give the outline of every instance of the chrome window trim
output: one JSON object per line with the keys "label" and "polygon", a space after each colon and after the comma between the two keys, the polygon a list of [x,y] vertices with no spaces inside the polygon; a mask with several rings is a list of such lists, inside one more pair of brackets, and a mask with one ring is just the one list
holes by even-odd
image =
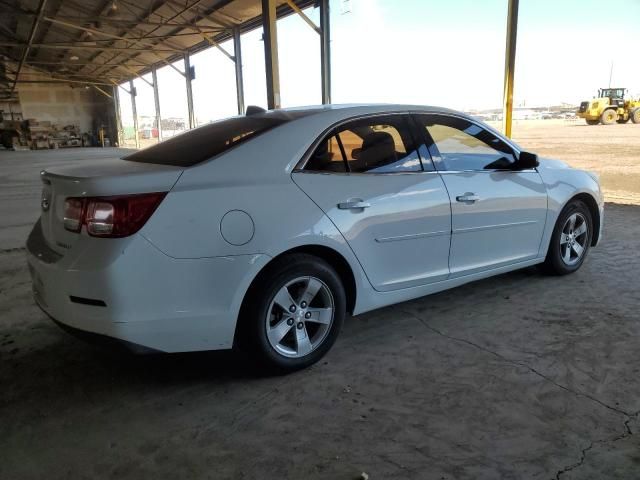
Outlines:
{"label": "chrome window trim", "polygon": [[441,172],[435,171],[416,171],[396,172],[378,173],[356,172],[341,172],[323,171],[319,171],[305,170],[295,169],[291,173],[317,174],[324,175],[361,176],[365,176],[369,177],[376,176],[392,176],[405,175],[428,174],[438,174]]}
{"label": "chrome window trim", "polygon": [[535,173],[538,171],[534,168],[530,168],[526,169],[519,170],[505,169],[469,170],[438,170],[437,173],[444,174],[458,174],[481,173]]}
{"label": "chrome window trim", "polygon": [[[375,175],[379,176],[417,174],[440,174],[473,173],[484,172],[488,173],[503,172],[538,172],[534,169],[515,170],[505,169],[479,170],[438,170],[437,167],[441,159],[424,159],[430,161],[435,169],[431,171],[424,170],[419,171],[376,173],[313,171],[304,169],[311,156],[320,143],[332,130],[336,130],[341,126],[349,122],[363,119],[397,115],[419,115],[423,116],[428,115],[434,115],[455,118],[468,121],[480,128],[487,130],[508,145],[513,151],[517,159],[522,151],[510,138],[505,136],[490,126],[483,124],[469,116],[452,112],[408,110],[404,111],[380,112],[357,115],[343,119],[326,128],[311,145],[290,173],[324,174],[331,175],[365,175],[370,176]],[[423,160],[418,147],[416,150],[422,164]],[[421,167],[424,169],[424,163]],[[417,142],[421,142],[420,138]]]}

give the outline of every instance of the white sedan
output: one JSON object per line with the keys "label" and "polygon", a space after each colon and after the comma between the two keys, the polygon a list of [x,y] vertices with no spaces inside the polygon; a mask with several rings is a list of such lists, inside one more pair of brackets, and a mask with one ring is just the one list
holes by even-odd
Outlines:
{"label": "white sedan", "polygon": [[331,106],[267,111],[251,108],[248,114],[209,124],[123,158],[43,171],[42,213],[26,243],[36,303],[64,328],[118,339],[132,348],[170,352],[227,349],[238,344],[264,364],[284,370],[306,367],[324,356],[335,341],[347,313],[354,315],[539,263],[548,273],[565,274],[576,271],[600,239],[603,217],[603,199],[596,176],[556,161],[539,159],[484,124],[458,112],[439,108],[391,105]]}

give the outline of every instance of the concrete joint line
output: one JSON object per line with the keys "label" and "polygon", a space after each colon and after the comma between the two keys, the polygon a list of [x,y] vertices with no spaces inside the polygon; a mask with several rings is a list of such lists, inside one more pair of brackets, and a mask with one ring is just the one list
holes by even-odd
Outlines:
{"label": "concrete joint line", "polygon": [[0,254],[16,253],[17,252],[24,251],[25,249],[25,247],[15,247],[17,248],[0,249]]}
{"label": "concrete joint line", "polygon": [[588,446],[581,450],[581,456],[579,461],[563,468],[556,473],[555,480],[559,480],[562,475],[581,466],[584,462],[589,451],[599,444],[613,443],[633,435],[633,433],[629,425],[632,418],[638,418],[640,411],[631,413],[607,404],[599,399],[579,390],[575,390],[559,383],[524,362],[513,360],[501,354],[466,339],[452,336],[441,331],[432,326],[425,320],[412,312],[401,310],[401,312],[414,318],[420,322],[426,328],[440,336],[458,342],[466,344],[494,356],[507,363],[517,366],[521,366],[526,368],[532,373],[557,387],[570,393],[576,396],[585,398],[601,406],[619,414],[625,418],[624,424],[624,432],[616,437],[594,441],[590,441]]}

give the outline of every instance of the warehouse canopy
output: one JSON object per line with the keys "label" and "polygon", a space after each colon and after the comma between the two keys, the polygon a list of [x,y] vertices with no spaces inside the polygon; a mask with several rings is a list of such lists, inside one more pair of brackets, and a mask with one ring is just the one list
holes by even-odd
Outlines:
{"label": "warehouse canopy", "polygon": [[[98,85],[113,85],[150,71],[152,66],[165,64],[180,59],[187,52],[191,53],[213,46],[220,48],[220,43],[233,37],[234,33],[249,31],[262,25],[262,0],[0,0],[0,55],[5,61],[0,68],[0,97],[13,94],[21,72],[24,68],[45,73],[55,80]],[[271,0],[275,3],[278,18],[315,4],[313,0]]]}

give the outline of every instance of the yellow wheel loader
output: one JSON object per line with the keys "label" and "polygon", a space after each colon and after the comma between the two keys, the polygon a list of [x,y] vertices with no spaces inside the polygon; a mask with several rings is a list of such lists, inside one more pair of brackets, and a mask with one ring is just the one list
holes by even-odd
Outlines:
{"label": "yellow wheel loader", "polygon": [[585,119],[587,124],[592,125],[602,124],[607,125],[618,123],[625,123],[632,119],[633,123],[640,124],[640,99],[624,99],[628,89],[622,88],[603,88],[598,90],[597,98],[587,101],[581,102],[577,115]]}

